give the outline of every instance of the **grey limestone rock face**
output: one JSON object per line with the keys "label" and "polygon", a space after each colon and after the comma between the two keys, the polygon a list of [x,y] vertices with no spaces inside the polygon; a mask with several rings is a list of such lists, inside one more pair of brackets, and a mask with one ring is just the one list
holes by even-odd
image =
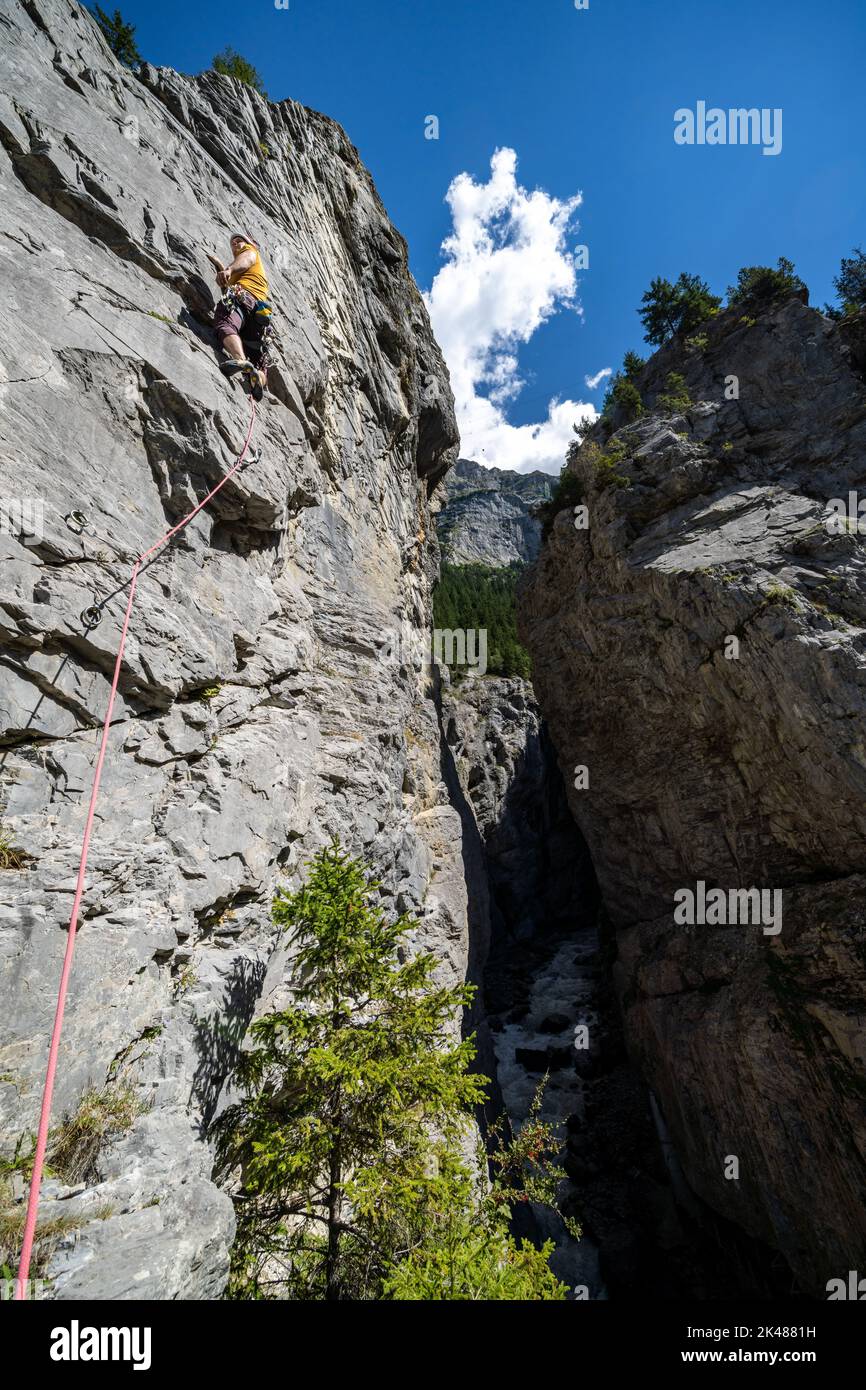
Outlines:
{"label": "grey limestone rock face", "polygon": [[533,562],[537,557],[541,542],[541,523],[535,514],[536,508],[548,499],[553,489],[554,478],[538,470],[524,474],[502,469],[488,468],[467,459],[459,459],[447,476],[440,491],[441,507],[437,515],[437,526],[444,560],[454,564],[478,563],[494,567]]}
{"label": "grey limestone rock face", "polygon": [[[827,530],[828,503],[863,488],[866,435],[863,317],[839,327],[795,297],[750,320],[730,309],[708,325],[703,345],[670,344],[651,359],[638,383],[649,411],[636,421],[598,427],[573,464],[582,484],[590,524],[577,530],[571,509],[560,513],[523,598],[520,627],[533,656],[535,687],[565,774],[572,811],[589,845],[606,907],[618,932],[618,980],[629,1046],[655,1093],[687,1178],[709,1205],[783,1254],[803,1287],[816,1294],[866,1258],[866,1121],[866,929],[862,873],[866,851],[866,551],[856,526]],[[757,887],[782,890],[783,929],[767,935],[761,925],[680,925],[673,917],[676,892],[699,883],[724,889]],[[683,375],[693,405],[674,415],[657,404],[671,370]],[[739,1181],[724,1176],[728,1155],[739,1157]],[[574,789],[573,769],[588,769],[589,787]]]}
{"label": "grey limestone rock face", "polygon": [[[297,884],[303,863],[334,836],[374,864],[387,904],[418,915],[418,943],[438,951],[446,977],[463,978],[469,951],[460,821],[441,776],[438,711],[428,672],[404,658],[430,628],[430,589],[439,561],[428,496],[455,456],[457,435],[448,377],[405,253],[357,153],[337,124],[288,100],[274,106],[234,79],[144,67],[137,77],[115,62],[89,13],[71,0],[2,0],[0,132],[3,270],[13,354],[0,371],[0,497],[39,501],[44,519],[38,535],[5,525],[0,536],[0,826],[15,854],[0,874],[0,1123],[4,1154],[35,1127],[84,821],[132,561],[223,478],[240,451],[250,416],[246,398],[219,375],[209,327],[215,292],[205,250],[227,257],[227,237],[240,228],[260,241],[276,308],[278,359],[256,421],[253,458],[140,577],[99,801],[55,1094],[54,1121],[72,1112],[86,1087],[132,1086],[143,1112],[105,1151],[83,1192],[47,1183],[42,1215],[71,1215],[73,1230],[45,1256],[55,1298],[206,1298],[220,1294],[234,1225],[230,1199],[213,1184],[207,1134],[249,1020],[284,988],[288,968],[269,918],[276,883]],[[94,599],[105,603],[96,627],[80,617]],[[87,518],[80,535],[63,521],[75,509]]]}

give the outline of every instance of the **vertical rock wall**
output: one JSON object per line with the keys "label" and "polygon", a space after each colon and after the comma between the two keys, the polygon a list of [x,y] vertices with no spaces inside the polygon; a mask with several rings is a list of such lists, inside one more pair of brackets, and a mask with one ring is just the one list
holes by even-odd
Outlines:
{"label": "vertical rock wall", "polygon": [[[214,290],[205,250],[227,257],[227,236],[241,228],[261,243],[276,306],[279,358],[255,428],[256,455],[140,579],[102,786],[57,1081],[55,1120],[73,1111],[86,1087],[130,1087],[142,1108],[131,1129],[105,1147],[80,1191],[48,1180],[42,1214],[68,1216],[71,1231],[42,1256],[57,1298],[201,1298],[220,1293],[233,1229],[231,1201],[212,1184],[206,1132],[249,1018],[283,987],[286,966],[270,922],[269,902],[276,883],[296,884],[302,864],[333,836],[374,863],[388,906],[418,914],[418,942],[438,951],[450,979],[464,976],[469,948],[460,822],[441,776],[438,715],[428,677],[406,654],[424,646],[437,553],[427,495],[456,452],[456,428],[446,371],[396,233],[355,150],[337,124],[288,100],[274,106],[232,79],[145,67],[137,78],[114,61],[89,13],[70,0],[1,0],[0,243],[12,356],[0,372],[0,496],[40,503],[44,520],[37,536],[6,525],[0,535],[0,826],[11,853],[0,873],[0,1119],[5,1155],[34,1129],[93,765],[133,558],[186,513],[232,466],[247,428],[249,403],[219,375],[209,329]],[[80,615],[96,599],[106,602],[100,624],[90,627]],[[87,517],[80,535],[63,521],[75,509]]]}
{"label": "vertical rock wall", "polygon": [[[734,307],[708,323],[700,339],[672,343],[651,359],[638,382],[647,410],[639,419],[601,424],[573,462],[588,510],[589,527],[578,530],[571,508],[560,513],[523,600],[521,635],[533,653],[535,687],[566,777],[572,811],[587,841],[618,945],[617,976],[629,1048],[653,1090],[688,1182],[710,1208],[783,1255],[803,1288],[824,1297],[827,1281],[866,1264],[866,1030],[866,919],[863,896],[866,859],[866,784],[863,719],[866,564],[857,525],[827,529],[828,503],[863,487],[866,395],[863,313],[839,327],[794,297],[750,318]],[[675,893],[706,888],[779,890],[783,900],[781,931],[768,934],[760,923],[685,923],[674,918]],[[687,399],[679,409],[664,400],[670,372],[683,376]],[[572,788],[575,767],[588,769],[588,787]]]}

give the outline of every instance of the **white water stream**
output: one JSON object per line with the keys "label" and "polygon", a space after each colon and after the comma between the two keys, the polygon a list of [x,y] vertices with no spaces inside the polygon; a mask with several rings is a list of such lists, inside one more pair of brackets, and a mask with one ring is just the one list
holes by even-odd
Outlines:
{"label": "white water stream", "polygon": [[[529,1113],[531,1102],[544,1071],[544,1062],[538,1062],[538,1070],[530,1070],[515,1058],[519,1049],[574,1051],[576,1027],[587,1025],[591,1049],[597,1019],[593,1002],[595,983],[587,968],[596,955],[597,941],[594,929],[586,928],[558,946],[548,960],[538,968],[532,983],[528,1011],[521,1021],[507,1023],[493,1035],[499,1081],[506,1109],[514,1127],[519,1129]],[[600,1276],[597,1246],[585,1234],[579,1242],[571,1238],[559,1216],[538,1207],[534,1208],[542,1237],[554,1239],[557,1247],[550,1264],[559,1278],[580,1298],[603,1299],[607,1296]],[[563,1066],[551,1070],[544,1097],[542,1118],[556,1126],[560,1138],[565,1138],[565,1123],[570,1117],[585,1118],[583,1085],[571,1057]],[[564,1025],[556,1032],[547,1031],[552,1022]]]}

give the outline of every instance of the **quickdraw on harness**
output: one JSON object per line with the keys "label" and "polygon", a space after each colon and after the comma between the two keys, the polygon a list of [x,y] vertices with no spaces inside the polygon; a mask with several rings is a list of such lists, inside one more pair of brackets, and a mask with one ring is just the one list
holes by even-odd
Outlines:
{"label": "quickdraw on harness", "polygon": [[[273,306],[269,300],[257,300],[249,291],[238,285],[228,285],[221,298],[221,302],[230,311],[239,310],[247,317],[240,334],[242,342],[256,352],[260,359],[256,365],[265,372],[272,362],[272,339],[273,331],[272,322]],[[249,331],[250,325],[254,331]]]}
{"label": "quickdraw on harness", "polygon": [[228,285],[225,290],[222,297],[222,302],[230,309],[239,306],[264,321],[270,320],[273,310],[272,303],[268,300],[258,300],[248,291],[239,285]]}

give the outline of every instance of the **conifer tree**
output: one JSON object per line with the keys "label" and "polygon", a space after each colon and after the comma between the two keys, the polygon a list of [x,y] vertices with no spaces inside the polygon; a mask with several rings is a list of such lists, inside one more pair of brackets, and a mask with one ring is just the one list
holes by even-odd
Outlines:
{"label": "conifer tree", "polygon": [[866,254],[859,247],[854,249],[851,256],[842,259],[839,275],[834,278],[833,283],[842,308],[832,308],[828,306],[826,311],[834,318],[840,318],[866,307]]}
{"label": "conifer tree", "polygon": [[749,311],[760,311],[793,293],[804,294],[808,302],[808,291],[804,281],[796,274],[793,263],[785,257],[779,257],[776,268],[765,266],[744,267],[739,270],[737,284],[728,288],[728,303]]}
{"label": "conifer tree", "polygon": [[111,16],[99,6],[95,5],[93,12],[99,26],[111,50],[121,63],[131,68],[137,67],[142,61],[135,40],[135,26],[124,22],[121,13],[117,8]]}
{"label": "conifer tree", "polygon": [[[541,1116],[546,1077],[536,1090],[527,1119],[516,1135],[510,1135],[502,1117],[489,1128],[486,1147],[479,1145],[474,1171],[451,1155],[441,1163],[438,1182],[428,1191],[420,1237],[384,1284],[387,1296],[404,1300],[469,1300],[562,1301],[569,1292],[549,1268],[554,1245],[548,1240],[540,1249],[525,1239],[518,1244],[509,1232],[515,1206],[533,1202],[556,1210],[558,1184],[564,1174],[557,1161],[562,1144]],[[574,1219],[562,1217],[571,1237],[579,1239],[582,1231]]]}
{"label": "conifer tree", "polygon": [[702,322],[718,314],[721,298],[711,294],[709,287],[699,276],[681,273],[676,282],[672,283],[660,277],[653,280],[649,290],[645,292],[638,312],[644,327],[646,341],[658,347],[680,332],[692,333]]}
{"label": "conifer tree", "polygon": [[468,1070],[473,1053],[471,1040],[454,1040],[453,1024],[472,993],[466,986],[448,988],[434,984],[435,957],[425,953],[408,955],[406,939],[412,924],[405,916],[390,922],[374,900],[375,885],[367,882],[362,865],[334,846],[316,855],[307,883],[295,893],[276,896],[274,920],[286,930],[298,982],[291,1005],[260,1018],[251,1028],[252,1047],[242,1060],[241,1079],[247,1094],[222,1125],[225,1161],[242,1169],[238,1208],[240,1238],[234,1284],[263,1290],[269,1279],[287,1279],[293,1296],[335,1299],[365,1293],[391,1260],[400,1210],[413,1185],[423,1184],[434,1130],[443,1141],[454,1140],[469,1108],[483,1099],[482,1079]]}
{"label": "conifer tree", "polygon": [[264,96],[267,95],[262,78],[255,67],[232,47],[228,47],[213,57],[212,64],[213,69],[220,74],[233,77],[245,83]]}
{"label": "conifer tree", "polygon": [[517,1245],[509,1232],[509,1216],[519,1201],[556,1201],[558,1141],[534,1113],[513,1142],[493,1145],[493,1179],[488,1181],[486,1154],[479,1153],[474,1166],[465,1158],[472,1109],[483,1100],[486,1079],[469,1071],[475,1053],[472,1038],[459,1040],[459,1016],[472,997],[470,986],[447,987],[435,982],[436,957],[409,950],[414,923],[404,916],[389,922],[363,866],[334,845],[315,856],[305,886],[276,896],[273,916],[286,932],[296,982],[291,1003],[255,1021],[238,1076],[244,1097],[222,1114],[217,1129],[223,1173],[233,1173],[238,1230],[228,1297],[318,1299],[563,1297],[565,1292],[548,1267],[552,1246]]}

